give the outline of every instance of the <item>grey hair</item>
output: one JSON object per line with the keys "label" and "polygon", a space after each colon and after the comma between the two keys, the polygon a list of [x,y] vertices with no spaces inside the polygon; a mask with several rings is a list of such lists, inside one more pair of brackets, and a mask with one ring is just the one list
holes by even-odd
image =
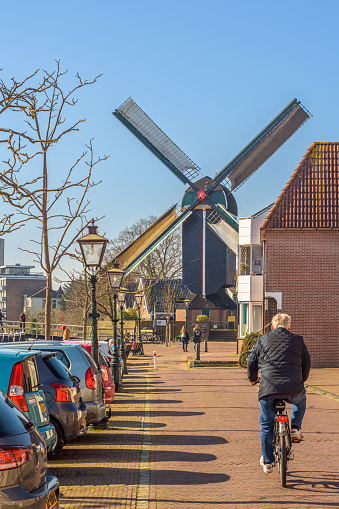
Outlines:
{"label": "grey hair", "polygon": [[272,324],[274,328],[281,327],[288,329],[290,326],[291,322],[291,318],[289,315],[281,313],[275,315],[272,320]]}

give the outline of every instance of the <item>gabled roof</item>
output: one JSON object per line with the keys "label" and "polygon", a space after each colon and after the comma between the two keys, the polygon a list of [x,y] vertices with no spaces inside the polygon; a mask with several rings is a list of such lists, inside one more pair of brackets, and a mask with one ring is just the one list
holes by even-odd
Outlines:
{"label": "gabled roof", "polygon": [[[39,291],[29,296],[29,298],[37,298],[39,299],[46,298],[46,287]],[[54,290],[52,290],[52,298],[57,299],[61,297],[61,296],[58,291]]]}
{"label": "gabled roof", "polygon": [[[145,303],[148,313],[153,312],[155,306],[156,312],[164,312],[164,305],[166,300],[171,297],[176,300],[182,300],[187,298],[190,293],[188,287],[184,285],[181,279],[158,280],[154,279],[142,278],[142,286],[145,290]],[[163,298],[163,300],[158,298]]]}
{"label": "gabled roof", "polygon": [[265,230],[274,229],[289,229],[293,228],[316,229],[339,228],[339,142],[318,142],[311,145],[268,214],[261,228],[262,238],[265,238]]}
{"label": "gabled roof", "polygon": [[135,307],[134,306],[134,301],[135,303],[134,294],[138,292],[138,288],[139,284],[138,282],[134,283],[130,283],[127,285],[128,293],[126,293],[125,300],[125,306],[127,309]]}
{"label": "gabled roof", "polygon": [[237,304],[226,294],[225,290],[221,288],[217,293],[208,295],[204,298],[203,296],[197,294],[191,301],[190,306],[189,304],[189,309],[224,309],[237,310]]}

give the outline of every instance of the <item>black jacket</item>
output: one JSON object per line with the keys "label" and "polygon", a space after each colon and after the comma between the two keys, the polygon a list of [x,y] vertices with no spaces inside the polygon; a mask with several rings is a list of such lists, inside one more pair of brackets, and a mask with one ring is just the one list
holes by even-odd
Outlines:
{"label": "black jacket", "polygon": [[196,343],[200,343],[201,341],[201,334],[202,334],[200,329],[196,329],[194,330],[193,331],[193,342]]}
{"label": "black jacket", "polygon": [[252,382],[258,379],[258,371],[260,368],[260,376],[259,399],[265,396],[275,394],[299,394],[304,388],[304,383],[308,377],[310,369],[310,357],[302,336],[296,335],[292,333],[283,327],[279,327],[267,334],[259,337],[250,354],[248,360],[248,366],[247,371],[249,380]]}

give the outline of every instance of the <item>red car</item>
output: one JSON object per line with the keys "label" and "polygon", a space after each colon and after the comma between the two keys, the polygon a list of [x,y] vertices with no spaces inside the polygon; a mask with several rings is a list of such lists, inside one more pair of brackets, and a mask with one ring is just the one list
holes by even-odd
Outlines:
{"label": "red car", "polygon": [[[100,363],[102,381],[105,388],[105,401],[106,405],[110,405],[113,402],[115,394],[115,385],[110,372],[109,365],[109,361],[105,355],[99,350],[99,365]],[[91,355],[91,342],[83,341],[65,341],[65,343],[76,343],[82,345]]]}

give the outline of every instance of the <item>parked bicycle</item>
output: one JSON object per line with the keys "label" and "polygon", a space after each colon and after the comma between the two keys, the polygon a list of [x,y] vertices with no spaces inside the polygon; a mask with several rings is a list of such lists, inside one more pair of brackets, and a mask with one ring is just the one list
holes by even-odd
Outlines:
{"label": "parked bicycle", "polygon": [[280,475],[280,479],[282,487],[286,487],[286,481],[287,465],[288,461],[294,459],[294,454],[292,451],[292,442],[290,430],[289,419],[287,412],[285,409],[286,404],[284,400],[278,397],[274,402],[275,406],[275,417],[273,441],[273,445],[275,460]]}

